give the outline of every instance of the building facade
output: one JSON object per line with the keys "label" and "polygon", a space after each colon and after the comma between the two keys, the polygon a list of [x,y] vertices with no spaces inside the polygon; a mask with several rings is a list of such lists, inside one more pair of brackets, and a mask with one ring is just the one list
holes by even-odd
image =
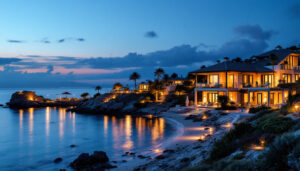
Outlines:
{"label": "building facade", "polygon": [[246,61],[227,61],[191,72],[190,73],[195,75],[195,88],[194,103],[195,105],[214,106],[218,104],[218,96],[223,95],[228,96],[229,100],[237,105],[242,107],[262,105],[273,106],[275,107],[285,103],[288,97],[289,93],[295,93],[295,91],[288,88],[283,88],[279,86],[288,83],[294,83],[299,79],[300,75],[299,59],[300,53],[285,49],[280,50],[274,50],[261,55]]}

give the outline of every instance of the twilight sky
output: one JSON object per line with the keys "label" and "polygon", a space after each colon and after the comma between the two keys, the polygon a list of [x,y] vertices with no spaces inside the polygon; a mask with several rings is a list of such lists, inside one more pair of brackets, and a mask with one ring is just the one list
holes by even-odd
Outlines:
{"label": "twilight sky", "polygon": [[280,44],[284,47],[300,44],[300,0],[242,0],[135,0],[7,0],[0,0],[0,87],[37,87],[78,86],[90,86],[86,84],[98,84],[106,87],[117,81],[127,84],[129,75],[135,71],[139,72],[144,80],[153,78],[153,71],[158,67],[163,67],[167,73],[176,72],[185,76],[187,72],[194,70],[205,64],[213,64],[217,59],[221,59],[225,56],[243,58],[258,54],[271,49]]}

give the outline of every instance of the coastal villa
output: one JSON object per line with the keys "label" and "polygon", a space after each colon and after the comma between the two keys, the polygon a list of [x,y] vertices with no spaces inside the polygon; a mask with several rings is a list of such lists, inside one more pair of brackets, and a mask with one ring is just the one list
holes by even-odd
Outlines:
{"label": "coastal villa", "polygon": [[148,92],[149,90],[149,84],[144,82],[141,82],[138,86],[138,92]]}
{"label": "coastal villa", "polygon": [[288,83],[294,83],[299,79],[300,75],[299,59],[300,53],[298,52],[286,49],[282,49],[278,50],[273,50],[244,61],[238,60],[226,61],[204,68],[189,73],[195,75],[194,105],[213,106],[218,104],[218,96],[222,95],[226,95],[230,101],[241,107],[252,106],[265,105],[273,107],[279,106],[286,102],[289,93],[296,94],[295,90],[281,86]]}
{"label": "coastal villa", "polygon": [[180,77],[174,78],[170,78],[170,81],[169,82],[173,85],[182,85],[184,82],[185,81],[188,79],[182,77],[182,76]]}

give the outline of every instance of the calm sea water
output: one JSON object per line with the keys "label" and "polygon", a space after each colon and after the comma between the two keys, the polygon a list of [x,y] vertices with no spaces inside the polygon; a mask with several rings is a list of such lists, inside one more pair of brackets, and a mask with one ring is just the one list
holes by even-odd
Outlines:
{"label": "calm sea water", "polygon": [[[139,117],[133,117],[129,115],[122,117],[118,117],[111,115],[91,115],[77,114],[73,112],[66,112],[66,108],[49,108],[51,107],[36,109],[33,108],[21,110],[14,110],[0,107],[0,170],[56,170],[60,168],[70,169],[67,165],[76,158],[81,153],[86,152],[91,153],[96,150],[106,151],[110,159],[115,160],[127,159],[120,156],[127,151],[139,151],[152,156],[156,152],[160,152],[160,146],[164,140],[174,135],[173,129],[163,118]],[[84,92],[88,92],[95,93],[94,89],[36,89],[37,94],[52,98],[64,91],[70,91],[74,96],[78,96]],[[3,104],[9,101],[11,94],[18,90],[12,89],[0,89],[0,103]],[[53,160],[58,157],[63,157],[63,162],[54,165]],[[77,146],[73,148],[69,146],[73,144]]]}

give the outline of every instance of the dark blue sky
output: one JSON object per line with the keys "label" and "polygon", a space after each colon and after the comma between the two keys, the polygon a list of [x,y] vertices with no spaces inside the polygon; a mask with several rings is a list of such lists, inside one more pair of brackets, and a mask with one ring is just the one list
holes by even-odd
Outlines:
{"label": "dark blue sky", "polygon": [[210,64],[225,56],[236,57],[246,57],[272,49],[279,44],[283,47],[300,44],[300,4],[299,0],[214,0],[118,0],[42,0],[0,0],[0,75],[3,82],[2,86],[14,86],[16,82],[12,77],[16,76],[25,77],[26,86],[36,85],[35,80],[40,77],[48,78],[44,80],[45,85],[51,85],[46,81],[52,81],[54,86],[59,85],[65,86],[74,81],[82,83],[108,84],[114,81],[128,81],[128,75],[135,70],[142,74],[142,78],[147,79],[153,76],[153,70],[157,67],[164,67],[166,71],[170,73],[175,71],[183,74],[198,67],[203,64]]}

